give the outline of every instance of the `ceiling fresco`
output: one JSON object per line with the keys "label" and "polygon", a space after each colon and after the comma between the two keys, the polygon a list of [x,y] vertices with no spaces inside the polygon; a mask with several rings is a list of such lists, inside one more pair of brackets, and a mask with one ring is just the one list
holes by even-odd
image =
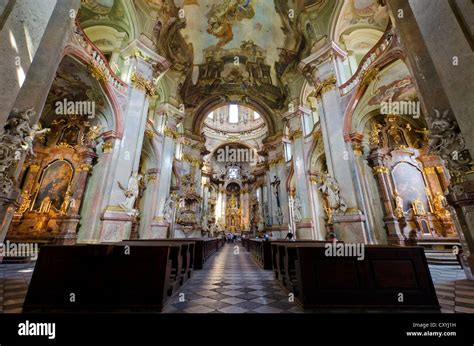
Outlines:
{"label": "ceiling fresco", "polygon": [[221,1],[205,0],[169,0],[162,3],[155,29],[156,46],[159,54],[167,58],[171,63],[174,71],[182,73],[185,77],[178,89],[180,96],[187,106],[197,106],[202,100],[214,95],[223,97],[246,104],[256,95],[260,95],[260,99],[271,108],[281,108],[287,93],[284,85],[281,80],[282,75],[296,66],[300,54],[304,46],[304,37],[298,28],[298,5],[292,1],[280,0],[225,0]]}
{"label": "ceiling fresco", "polygon": [[186,26],[181,32],[186,42],[193,45],[194,64],[200,64],[204,62],[204,52],[205,48],[226,49],[239,48],[245,41],[251,41],[266,51],[267,64],[273,65],[279,58],[278,47],[283,47],[285,43],[285,36],[282,29],[283,25],[280,17],[276,12],[274,2],[267,0],[229,0],[216,2],[212,0],[200,0],[184,6],[185,13],[193,13],[187,20]]}

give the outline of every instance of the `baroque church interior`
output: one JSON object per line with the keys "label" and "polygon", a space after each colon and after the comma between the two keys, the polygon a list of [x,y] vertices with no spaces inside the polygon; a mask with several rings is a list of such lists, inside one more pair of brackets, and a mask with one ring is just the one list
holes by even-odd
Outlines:
{"label": "baroque church interior", "polygon": [[[471,136],[474,86],[473,49],[474,6],[471,1],[340,0],[0,0],[1,91],[0,96],[0,240],[4,245],[0,312],[75,310],[54,296],[71,276],[85,275],[78,263],[97,265],[97,275],[114,273],[114,263],[120,263],[123,273],[154,271],[164,274],[159,303],[150,303],[151,310],[167,312],[299,312],[315,309],[351,308],[404,309],[473,313],[474,223],[474,140]],[[107,311],[117,298],[128,310],[140,305],[130,297],[101,296],[103,304],[88,305],[91,311]],[[347,267],[339,259],[358,246],[368,266]],[[11,244],[34,245],[35,259],[13,254]],[[138,257],[127,262],[115,252],[124,247],[149,259],[145,264]],[[348,283],[366,276],[376,283],[374,290]],[[324,258],[325,244],[340,245],[341,254]],[[406,302],[390,297],[402,288],[406,290]],[[102,261],[100,257],[114,256],[115,262]],[[106,287],[105,281],[97,284],[97,290]],[[162,255],[170,261],[158,262]]]}

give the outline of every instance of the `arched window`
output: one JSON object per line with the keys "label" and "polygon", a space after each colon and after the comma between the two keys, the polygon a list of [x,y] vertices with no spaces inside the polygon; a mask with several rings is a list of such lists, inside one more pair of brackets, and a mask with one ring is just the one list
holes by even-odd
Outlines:
{"label": "arched window", "polygon": [[230,104],[232,105],[229,105],[229,118],[228,122],[230,123],[234,123],[235,124],[239,122],[239,110],[238,105],[234,104]]}

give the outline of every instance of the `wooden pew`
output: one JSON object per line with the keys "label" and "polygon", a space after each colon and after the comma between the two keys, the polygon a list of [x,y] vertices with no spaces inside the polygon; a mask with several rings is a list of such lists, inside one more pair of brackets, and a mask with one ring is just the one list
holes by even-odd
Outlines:
{"label": "wooden pew", "polygon": [[170,248],[171,269],[170,278],[167,291],[169,296],[178,291],[183,284],[191,277],[192,269],[191,265],[192,265],[194,258],[194,253],[195,243],[188,241],[177,241],[173,242],[169,241],[140,240],[129,240],[114,244],[120,245],[141,246],[151,246],[155,245],[160,246],[169,246]]}
{"label": "wooden pew", "polygon": [[325,246],[300,245],[296,244],[287,247],[295,250],[296,256],[294,263],[296,270],[296,283],[297,300],[304,309],[351,309],[362,310],[373,309],[414,310],[419,311],[423,310],[438,311],[439,306],[434,287],[422,247],[415,247],[365,246],[364,260],[359,261],[356,257],[329,257],[325,255]]}
{"label": "wooden pew", "polygon": [[193,264],[192,269],[202,269],[204,262],[210,258],[223,244],[222,240],[217,238],[174,238],[172,239],[153,239],[133,240],[140,242],[160,242],[165,243],[170,242],[174,243],[193,242],[194,244],[194,256],[192,262]]}
{"label": "wooden pew", "polygon": [[41,248],[23,307],[23,312],[113,312],[126,311],[147,312],[160,311],[169,297],[170,280],[173,263],[171,252],[172,246],[166,245],[130,245],[127,249],[126,245],[87,245],[65,246],[48,245]]}
{"label": "wooden pew", "polygon": [[252,255],[255,260],[259,266],[266,270],[271,270],[273,267],[272,262],[271,241],[266,241],[262,239],[248,239],[248,250]]}

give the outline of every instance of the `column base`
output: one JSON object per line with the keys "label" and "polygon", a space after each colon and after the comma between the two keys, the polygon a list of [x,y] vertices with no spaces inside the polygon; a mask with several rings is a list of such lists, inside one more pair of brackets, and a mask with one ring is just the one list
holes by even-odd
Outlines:
{"label": "column base", "polygon": [[314,240],[313,227],[311,219],[304,219],[300,222],[296,224],[296,239],[299,240]]}
{"label": "column base", "polygon": [[102,222],[101,226],[100,235],[100,242],[118,242],[129,239],[131,232],[132,228],[133,216],[128,215],[125,211],[121,210],[106,210],[101,217]]}
{"label": "column base", "polygon": [[334,225],[337,233],[336,233],[338,240],[353,243],[366,243],[366,240],[364,236],[366,232],[364,221],[367,220],[360,210],[350,212],[349,211],[342,215],[334,215]]}
{"label": "column base", "polygon": [[169,223],[163,220],[154,219],[151,223],[150,226],[149,230],[146,230],[146,234],[142,235],[140,235],[140,239],[164,239],[169,238],[169,230],[170,226]]}

